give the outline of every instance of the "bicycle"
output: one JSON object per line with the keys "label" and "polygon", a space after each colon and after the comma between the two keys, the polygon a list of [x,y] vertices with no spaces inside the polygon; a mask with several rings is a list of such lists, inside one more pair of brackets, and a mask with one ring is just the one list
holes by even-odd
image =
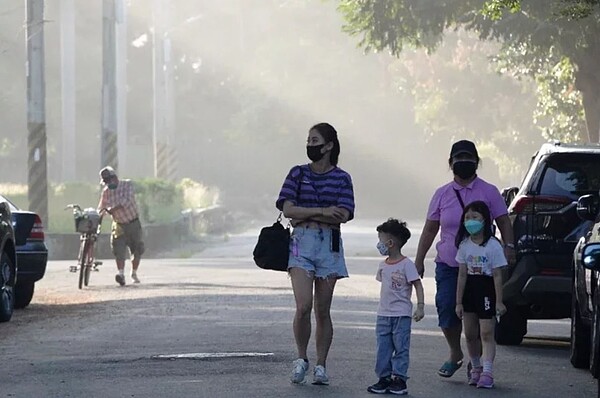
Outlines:
{"label": "bicycle", "polygon": [[75,273],[79,270],[79,279],[78,286],[80,290],[84,286],[88,286],[91,272],[94,271],[99,271],[97,267],[103,263],[95,259],[95,245],[101,230],[102,221],[102,217],[95,208],[90,208],[82,209],[78,204],[69,204],[64,210],[72,209],[75,222],[75,231],[80,233],[80,245],[77,266],[70,266],[69,271]]}

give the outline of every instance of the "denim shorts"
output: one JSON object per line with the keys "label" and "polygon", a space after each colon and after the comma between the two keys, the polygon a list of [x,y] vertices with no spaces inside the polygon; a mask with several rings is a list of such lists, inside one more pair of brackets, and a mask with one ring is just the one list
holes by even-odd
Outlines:
{"label": "denim shorts", "polygon": [[438,316],[438,325],[442,328],[449,328],[461,323],[460,319],[457,317],[455,309],[456,303],[456,297],[458,273],[459,267],[451,267],[444,263],[436,263],[435,277],[436,285],[436,294],[435,299]]}
{"label": "denim shorts", "polygon": [[292,233],[290,241],[290,252],[288,266],[288,270],[295,267],[305,269],[311,278],[325,279],[329,277],[334,277],[338,279],[348,277],[348,274],[345,262],[342,239],[340,237],[339,252],[332,252],[332,229],[320,228],[316,229],[303,227],[295,227]]}

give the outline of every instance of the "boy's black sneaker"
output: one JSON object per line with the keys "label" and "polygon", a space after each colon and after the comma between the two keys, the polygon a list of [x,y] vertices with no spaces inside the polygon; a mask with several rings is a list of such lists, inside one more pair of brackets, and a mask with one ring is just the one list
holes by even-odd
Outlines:
{"label": "boy's black sneaker", "polygon": [[366,391],[377,394],[384,394],[387,392],[388,388],[392,383],[392,381],[390,377],[386,377],[384,378],[380,378],[378,382],[368,387]]}
{"label": "boy's black sneaker", "polygon": [[407,386],[405,381],[400,378],[394,378],[391,383],[389,387],[387,388],[387,392],[392,394],[399,395],[404,395],[408,394],[408,391]]}

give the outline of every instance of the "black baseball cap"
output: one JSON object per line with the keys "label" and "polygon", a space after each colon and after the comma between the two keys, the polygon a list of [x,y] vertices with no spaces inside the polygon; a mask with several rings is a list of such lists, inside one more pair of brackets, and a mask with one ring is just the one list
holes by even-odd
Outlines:
{"label": "black baseball cap", "polygon": [[476,158],[479,159],[478,153],[476,147],[474,143],[468,140],[462,140],[455,142],[452,146],[450,154],[450,158],[462,153],[467,153],[472,155]]}

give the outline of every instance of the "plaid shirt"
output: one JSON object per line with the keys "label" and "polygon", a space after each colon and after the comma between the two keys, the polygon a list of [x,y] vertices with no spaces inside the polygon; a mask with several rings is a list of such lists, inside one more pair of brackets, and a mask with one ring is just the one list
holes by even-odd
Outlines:
{"label": "plaid shirt", "polygon": [[120,205],[121,207],[113,211],[111,215],[114,221],[120,224],[126,224],[138,218],[138,211],[135,199],[133,184],[131,180],[119,180],[117,188],[111,191],[108,187],[104,187],[98,207],[99,209],[106,208],[113,208]]}

